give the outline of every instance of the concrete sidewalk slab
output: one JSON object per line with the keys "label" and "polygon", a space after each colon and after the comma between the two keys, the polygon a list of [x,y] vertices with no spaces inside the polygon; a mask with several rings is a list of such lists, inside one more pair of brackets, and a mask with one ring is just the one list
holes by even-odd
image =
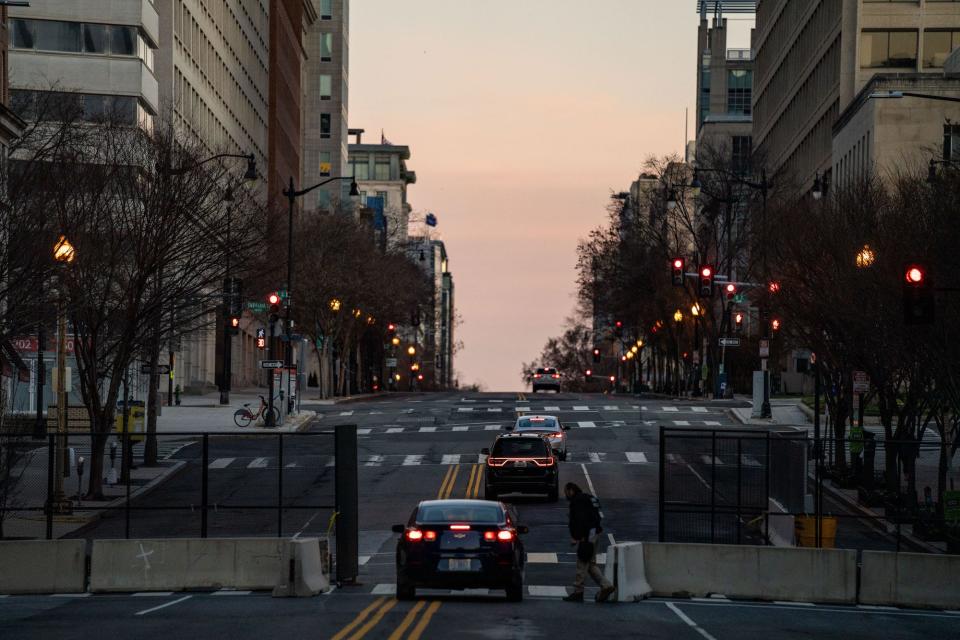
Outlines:
{"label": "concrete sidewalk slab", "polygon": [[263,394],[259,389],[232,392],[229,405],[219,405],[219,394],[211,394],[183,397],[180,406],[164,406],[157,420],[157,430],[159,435],[179,432],[224,433],[262,433],[295,432],[305,429],[307,425],[316,415],[315,411],[303,410],[296,414],[285,416],[282,424],[275,428],[265,428],[261,420],[249,427],[237,427],[233,418],[235,412],[247,405],[254,411],[260,406],[260,398]]}

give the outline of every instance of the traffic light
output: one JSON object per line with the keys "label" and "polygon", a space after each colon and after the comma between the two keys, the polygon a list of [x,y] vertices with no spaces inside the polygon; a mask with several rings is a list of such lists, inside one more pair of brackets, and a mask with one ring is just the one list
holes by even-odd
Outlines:
{"label": "traffic light", "polygon": [[394,334],[396,331],[396,325],[390,322],[387,326],[387,330],[388,334]]}
{"label": "traffic light", "polygon": [[269,306],[270,321],[275,322],[277,321],[280,309],[280,303],[281,299],[278,293],[272,292],[267,295],[267,302]]}
{"label": "traffic light", "polygon": [[904,321],[906,325],[923,325],[933,323],[935,312],[934,292],[930,282],[925,266],[918,264],[910,264],[904,268],[903,297]]}
{"label": "traffic light", "polygon": [[601,353],[600,349],[595,347],[592,352],[593,358],[593,363],[597,363],[601,362]]}
{"label": "traffic light", "polygon": [[239,333],[240,320],[239,316],[234,315],[228,318],[228,327],[231,334],[235,335]]}
{"label": "traffic light", "polygon": [[615,321],[615,334],[617,337],[621,337],[623,333],[623,322],[619,320]]}
{"label": "traffic light", "polygon": [[735,298],[737,291],[736,285],[732,283],[728,283],[725,287],[726,299],[731,301]]}
{"label": "traffic light", "polygon": [[782,324],[780,318],[774,318],[771,320],[770,327],[774,333],[780,331]]}
{"label": "traffic light", "polygon": [[265,329],[261,327],[257,329],[256,338],[256,347],[261,350],[266,348],[266,342]]}
{"label": "traffic light", "polygon": [[772,294],[780,293],[781,285],[779,281],[770,281],[768,284],[768,291]]}
{"label": "traffic light", "polygon": [[714,272],[712,265],[702,265],[699,270],[699,286],[698,293],[700,297],[711,297],[712,295]]}
{"label": "traffic light", "polygon": [[586,381],[589,382],[593,379],[592,378],[593,373],[591,369],[587,369],[584,374],[585,378]]}
{"label": "traffic light", "polygon": [[738,334],[743,332],[743,326],[744,316],[742,312],[736,312],[734,316],[734,320],[736,331]]}
{"label": "traffic light", "polygon": [[672,262],[672,279],[673,285],[682,287],[684,283],[685,269],[685,260],[682,258],[675,258]]}

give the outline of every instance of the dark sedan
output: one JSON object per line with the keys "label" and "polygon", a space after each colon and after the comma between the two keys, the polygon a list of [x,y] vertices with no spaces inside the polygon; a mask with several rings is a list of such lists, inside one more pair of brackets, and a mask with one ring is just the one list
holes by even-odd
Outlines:
{"label": "dark sedan", "polygon": [[515,514],[503,503],[481,500],[432,500],[421,502],[411,515],[406,525],[394,525],[393,532],[401,534],[397,544],[397,599],[413,599],[417,587],[459,589],[478,588],[505,589],[508,601],[521,601],[523,595],[524,547],[518,535],[527,533],[527,528],[517,524]]}

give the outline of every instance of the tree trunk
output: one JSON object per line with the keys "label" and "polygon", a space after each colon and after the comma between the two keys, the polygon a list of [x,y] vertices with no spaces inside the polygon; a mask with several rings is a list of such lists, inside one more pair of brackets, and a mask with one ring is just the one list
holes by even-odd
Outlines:
{"label": "tree trunk", "polygon": [[[85,498],[89,500],[104,500],[103,489],[104,447],[110,435],[108,418],[112,417],[112,412],[106,409],[97,415],[91,413],[90,455],[89,470],[88,492]],[[111,416],[103,415],[106,413]]]}
{"label": "tree trunk", "polygon": [[160,323],[159,315],[156,321],[155,333],[151,344],[149,366],[150,370],[147,409],[146,439],[144,446],[144,465],[149,467],[158,465],[157,421],[159,398],[158,388],[159,384],[158,366],[159,362],[160,340]]}

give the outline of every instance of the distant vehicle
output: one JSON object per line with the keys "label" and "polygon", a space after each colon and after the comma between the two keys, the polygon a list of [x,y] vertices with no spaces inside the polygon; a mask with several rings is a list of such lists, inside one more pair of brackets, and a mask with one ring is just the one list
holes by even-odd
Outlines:
{"label": "distant vehicle", "polygon": [[570,430],[568,426],[562,424],[557,417],[549,415],[526,415],[518,418],[513,425],[506,428],[513,433],[535,433],[547,438],[554,453],[562,461],[567,461],[567,439],[565,431]]}
{"label": "distant vehicle", "polygon": [[522,601],[525,554],[519,535],[528,533],[527,527],[518,524],[515,512],[509,507],[499,502],[480,500],[430,500],[420,502],[406,524],[393,525],[392,531],[401,535],[397,543],[396,558],[397,579],[396,598],[402,600],[413,599],[418,587],[460,589],[475,588],[504,589],[508,601]]}
{"label": "distant vehicle", "polygon": [[485,497],[490,501],[508,493],[523,493],[546,494],[551,502],[557,502],[559,494],[559,476],[558,461],[547,438],[535,433],[507,433],[497,436],[492,449],[483,449],[481,453],[487,455],[486,470]]}
{"label": "distant vehicle", "polygon": [[545,367],[543,368],[538,368],[534,374],[532,384],[533,393],[543,390],[555,390],[558,394],[561,390],[560,375],[556,368]]}

